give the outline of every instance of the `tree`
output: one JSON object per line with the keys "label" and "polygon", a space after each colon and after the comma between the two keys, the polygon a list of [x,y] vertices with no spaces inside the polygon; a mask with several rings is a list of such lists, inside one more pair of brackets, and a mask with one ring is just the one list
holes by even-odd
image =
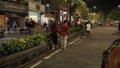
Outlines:
{"label": "tree", "polygon": [[76,9],[76,14],[79,16],[83,16],[81,17],[87,18],[89,12],[90,12],[89,8],[88,8],[86,3],[83,1],[81,1],[79,5],[78,5]]}
{"label": "tree", "polygon": [[[68,8],[66,9],[67,10],[69,11],[69,14],[71,14],[68,16],[73,15],[76,16],[77,14],[78,16],[82,16],[84,17],[87,18],[88,15],[87,15],[89,11],[89,8],[87,7],[87,4],[83,0],[43,0],[42,2],[45,4],[50,4],[50,7],[52,10],[55,10],[59,12],[59,9],[62,9],[62,8]],[[69,10],[68,9],[69,9]]]}
{"label": "tree", "polygon": [[99,15],[98,20],[100,22],[104,22],[104,17],[105,19],[104,14],[101,10],[99,13],[98,11],[98,17]]}
{"label": "tree", "polygon": [[110,13],[107,18],[109,20],[113,21],[120,20],[120,8],[114,8]]}

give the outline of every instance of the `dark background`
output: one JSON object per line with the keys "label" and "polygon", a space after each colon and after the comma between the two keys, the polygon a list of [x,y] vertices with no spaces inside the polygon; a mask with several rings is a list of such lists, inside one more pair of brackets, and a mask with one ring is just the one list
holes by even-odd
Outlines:
{"label": "dark background", "polygon": [[97,12],[98,11],[103,11],[105,15],[109,14],[112,9],[118,7],[119,4],[120,6],[120,0],[85,0],[85,1],[87,4],[89,8],[93,9],[93,6],[96,6],[96,9],[93,10]]}

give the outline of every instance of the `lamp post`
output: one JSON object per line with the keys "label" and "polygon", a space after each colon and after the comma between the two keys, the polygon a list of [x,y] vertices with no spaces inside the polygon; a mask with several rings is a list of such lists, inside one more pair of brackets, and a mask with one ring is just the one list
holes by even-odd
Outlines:
{"label": "lamp post", "polygon": [[95,20],[96,11],[95,13],[96,6],[92,7],[95,9],[93,11],[95,12],[92,13],[94,17],[94,22]]}
{"label": "lamp post", "polygon": [[49,4],[46,5],[48,8],[49,15],[50,13],[50,5]]}
{"label": "lamp post", "polygon": [[120,5],[118,5],[118,8],[120,8]]}
{"label": "lamp post", "polygon": [[96,7],[97,6],[93,6],[93,11],[95,15]]}
{"label": "lamp post", "polygon": [[96,9],[96,6],[92,7],[95,9]]}

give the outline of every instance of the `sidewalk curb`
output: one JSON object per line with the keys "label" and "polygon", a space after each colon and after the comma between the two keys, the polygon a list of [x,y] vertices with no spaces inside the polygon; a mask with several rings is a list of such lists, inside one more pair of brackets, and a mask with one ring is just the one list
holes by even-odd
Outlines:
{"label": "sidewalk curb", "polygon": [[[41,63],[55,55],[63,50],[64,49],[59,48],[61,49],[58,49],[53,52],[49,55],[43,58],[45,59],[43,61],[41,60],[31,66],[30,67],[30,68],[34,68],[40,64],[41,61]],[[76,38],[71,42],[68,43],[68,46],[72,45],[74,43],[81,38],[78,38],[80,37]],[[78,34],[78,36],[79,36],[79,35]],[[71,40],[70,39],[70,41],[71,41]]]}

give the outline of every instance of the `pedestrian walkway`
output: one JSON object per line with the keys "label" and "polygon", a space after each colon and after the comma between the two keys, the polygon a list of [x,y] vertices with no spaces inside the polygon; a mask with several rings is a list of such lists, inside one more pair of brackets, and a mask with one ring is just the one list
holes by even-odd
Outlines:
{"label": "pedestrian walkway", "polygon": [[64,50],[58,51],[60,52],[56,54],[51,56],[50,58],[43,61],[38,61],[38,63],[34,64],[30,64],[31,68],[33,67],[31,66],[35,66],[32,68],[99,68],[101,67],[102,55],[103,51],[107,49],[112,43],[113,41],[119,37],[119,35],[114,34],[117,29],[118,28],[112,27],[107,27],[109,28],[103,27],[97,27],[99,28],[92,29],[91,34],[90,36],[84,39],[82,39],[78,38],[78,40],[73,42],[70,46],[68,46],[66,50]]}

